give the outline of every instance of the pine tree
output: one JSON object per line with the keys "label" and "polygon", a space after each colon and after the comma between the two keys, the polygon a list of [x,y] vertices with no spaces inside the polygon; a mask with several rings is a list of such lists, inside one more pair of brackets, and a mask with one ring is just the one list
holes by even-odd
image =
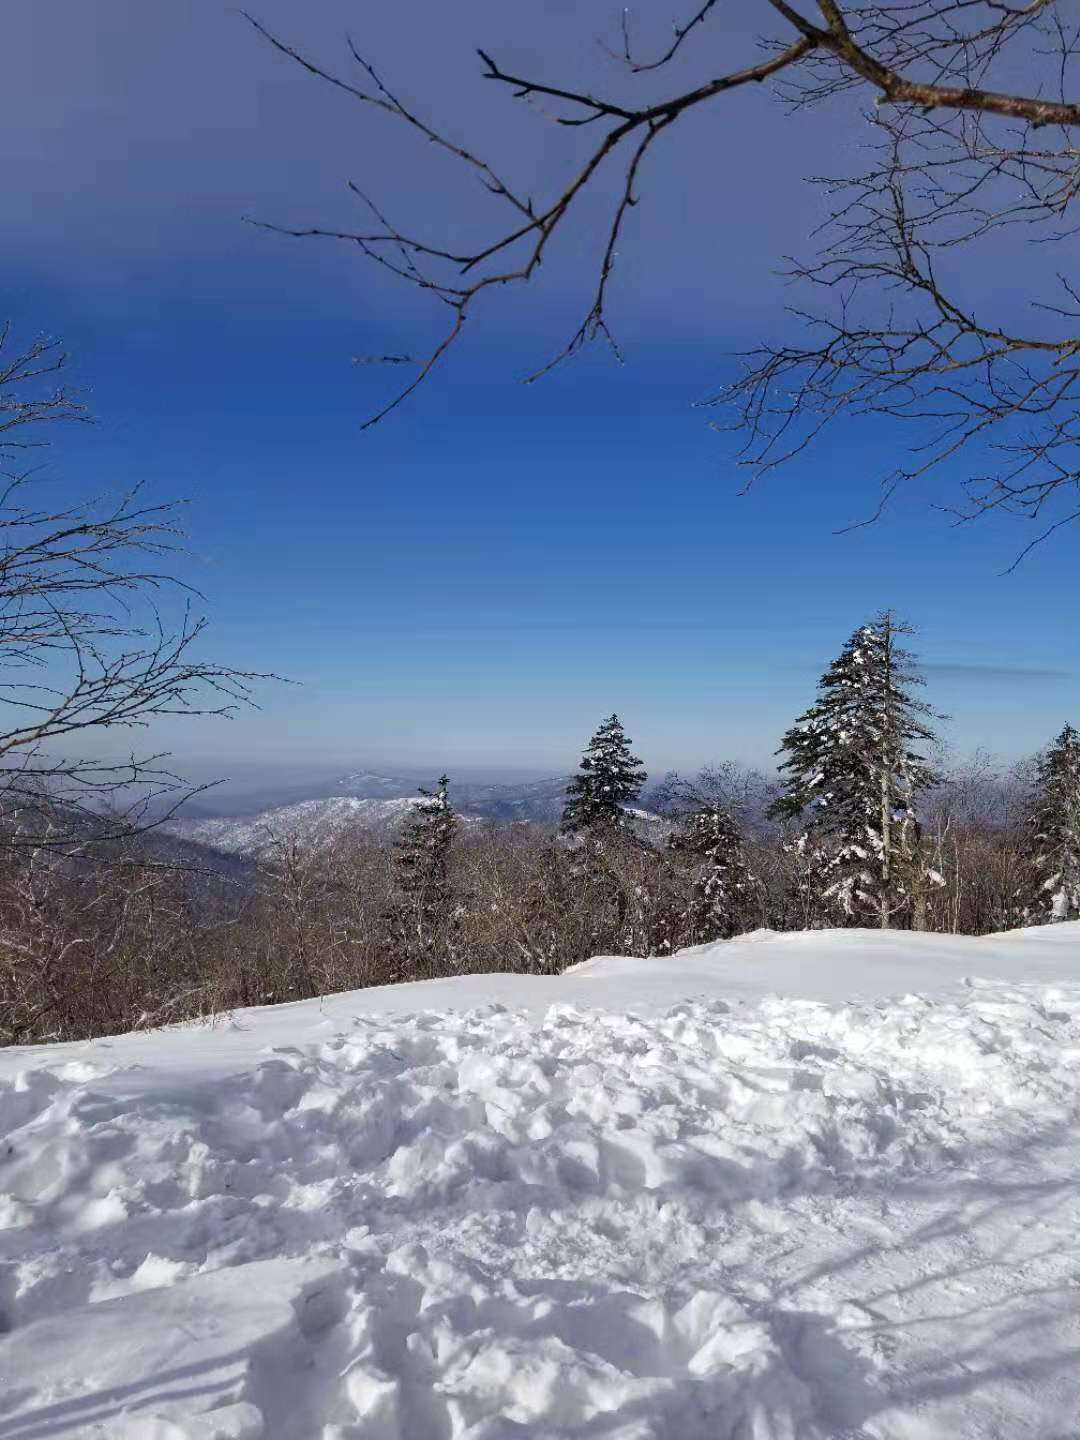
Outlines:
{"label": "pine tree", "polygon": [[424,969],[431,969],[446,941],[454,919],[455,906],[449,871],[450,854],[457,828],[457,817],[448,800],[449,778],[441,775],[435,792],[419,787],[422,798],[393,846],[392,865],[395,896],[386,918],[398,978],[407,978]]}
{"label": "pine tree", "polygon": [[742,835],[734,819],[724,810],[715,806],[703,806],[684,816],[669,842],[672,851],[698,860],[687,917],[689,933],[686,943],[696,944],[733,936],[742,930],[759,889],[758,883],[747,864]]}
{"label": "pine tree", "polygon": [[836,917],[828,892],[831,884],[833,851],[825,840],[804,830],[780,844],[784,897],[784,923],[778,928],[815,929],[829,926]]}
{"label": "pine tree", "polygon": [[934,740],[931,708],[911,693],[921,683],[912,654],[897,644],[898,637],[913,632],[886,611],[855,632],[820,681],[817,700],[783,737],[780,752],[786,756],[779,769],[786,773],[785,790],[771,812],[778,817],[802,817],[815,844],[825,844],[829,856],[826,898],[849,920],[877,918],[882,928],[908,917],[916,928],[925,928],[925,903],[930,874],[922,858],[915,799],[936,779],[920,747]]}
{"label": "pine tree", "polygon": [[1027,827],[1033,843],[1033,851],[1026,917],[1034,921],[1060,921],[1080,918],[1080,734],[1067,724],[1060,734],[1039,758],[1035,788]]}
{"label": "pine tree", "polygon": [[578,774],[569,784],[562,820],[562,830],[573,833],[620,824],[624,807],[637,798],[647,777],[641,762],[630,751],[630,745],[617,715],[613,714],[595,732],[581,760]]}

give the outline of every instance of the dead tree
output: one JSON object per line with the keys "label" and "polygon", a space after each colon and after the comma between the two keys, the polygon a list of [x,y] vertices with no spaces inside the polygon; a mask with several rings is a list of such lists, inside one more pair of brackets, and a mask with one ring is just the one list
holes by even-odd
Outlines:
{"label": "dead tree", "polygon": [[[277,49],[361,104],[395,118],[480,181],[504,212],[478,243],[462,248],[431,232],[411,233],[393,224],[382,205],[352,186],[365,219],[352,230],[270,225],[282,233],[340,239],[392,276],[429,294],[447,320],[424,355],[370,357],[412,367],[411,377],[366,422],[376,424],[416,389],[456,343],[480,295],[532,282],[557,241],[595,259],[590,304],[579,327],[530,380],[597,339],[616,347],[608,307],[616,259],[655,150],[672,145],[689,113],[711,109],[723,125],[740,90],[769,82],[781,103],[801,113],[848,96],[819,116],[823,151],[844,132],[858,131],[857,153],[872,157],[863,173],[819,177],[833,199],[816,253],[790,266],[809,297],[784,322],[792,336],[744,354],[737,378],[710,402],[725,412],[716,427],[736,431],[750,482],[803,452],[835,420],[862,415],[909,423],[914,438],[902,464],[884,467],[871,519],[904,482],[960,470],[962,492],[949,491],[946,505],[960,521],[1001,509],[1033,522],[1023,550],[1079,515],[1080,289],[1062,241],[1071,237],[1080,169],[1080,87],[1075,74],[1080,24],[1067,0],[754,0],[761,29],[758,50],[731,62],[738,41],[722,28],[727,7],[705,0],[652,55],[638,54],[626,17],[592,89],[566,87],[552,74],[517,74],[481,50],[482,78],[535,109],[567,136],[565,172],[551,194],[541,198],[452,137],[391,88],[350,41],[352,69],[339,74],[247,18]],[[971,259],[1009,230],[1031,241],[1025,263],[1009,272],[1016,296],[980,293]],[[585,194],[604,190],[614,177],[614,199],[606,229],[590,234]],[[697,66],[698,82],[662,88],[678,57],[678,74]]]}
{"label": "dead tree", "polygon": [[73,851],[123,836],[162,818],[194,791],[169,769],[162,753],[132,753],[122,760],[93,754],[105,733],[145,728],[161,716],[226,714],[251,701],[255,675],[205,660],[200,653],[206,621],[193,610],[194,593],[163,568],[181,540],[178,503],[146,503],[138,487],[117,498],[55,506],[42,498],[42,475],[33,460],[55,425],[90,421],[80,397],[58,382],[68,360],[57,342],[41,338],[17,352],[6,327],[0,329],[0,848]]}

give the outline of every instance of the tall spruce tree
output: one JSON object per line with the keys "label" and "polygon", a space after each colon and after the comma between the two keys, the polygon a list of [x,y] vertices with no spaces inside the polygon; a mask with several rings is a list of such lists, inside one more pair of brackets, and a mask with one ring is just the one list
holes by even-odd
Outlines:
{"label": "tall spruce tree", "polygon": [[434,791],[420,787],[421,799],[393,846],[392,865],[395,895],[387,915],[388,935],[399,978],[407,978],[432,967],[441,948],[445,949],[455,910],[449,871],[450,854],[457,828],[457,817],[449,801],[449,778],[442,774]]}
{"label": "tall spruce tree", "polygon": [[579,772],[569,784],[562,820],[562,830],[573,833],[619,824],[625,807],[638,797],[647,777],[641,761],[630,752],[630,745],[618,716],[613,713],[594,733],[580,763]]}
{"label": "tall spruce tree", "polygon": [[1027,826],[1032,842],[1032,857],[1026,918],[1036,921],[1060,921],[1080,918],[1080,735],[1071,725],[1067,725],[1039,758],[1036,781]]}
{"label": "tall spruce tree", "polygon": [[922,858],[915,801],[935,778],[921,747],[936,739],[929,723],[938,716],[911,692],[921,683],[912,655],[897,640],[913,631],[887,610],[855,631],[820,681],[817,700],[783,737],[780,750],[786,788],[771,812],[779,817],[802,817],[815,844],[825,842],[827,857],[825,898],[851,921],[876,919],[882,927],[907,921],[925,929],[925,904],[931,873]]}
{"label": "tall spruce tree", "polygon": [[696,944],[733,936],[743,929],[759,891],[759,885],[747,862],[742,834],[734,818],[719,806],[703,806],[684,815],[669,841],[670,850],[697,861],[687,916],[688,934],[685,943]]}

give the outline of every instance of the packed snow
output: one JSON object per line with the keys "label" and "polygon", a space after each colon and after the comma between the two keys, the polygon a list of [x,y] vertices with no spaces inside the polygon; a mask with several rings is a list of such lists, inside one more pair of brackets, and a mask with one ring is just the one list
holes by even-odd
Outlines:
{"label": "packed snow", "polygon": [[0,1438],[95,1436],[129,1440],[550,1440],[572,1436],[649,1440],[1011,1440],[1080,1434],[1080,923],[979,940],[860,931],[753,936],[655,961],[600,957],[557,977],[471,976],[244,1012],[162,1032],[0,1053]]}

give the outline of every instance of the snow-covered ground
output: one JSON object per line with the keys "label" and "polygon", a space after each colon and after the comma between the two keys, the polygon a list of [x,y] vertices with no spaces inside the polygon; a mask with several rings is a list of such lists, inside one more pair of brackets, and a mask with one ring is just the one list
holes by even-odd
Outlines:
{"label": "snow-covered ground", "polygon": [[1080,925],[981,940],[858,932],[752,937],[656,961],[598,958],[557,978],[469,977],[247,1012],[168,1032],[0,1053],[0,1438],[98,1436],[129,1440],[524,1440],[573,1436],[642,1440],[1061,1439],[1080,1435]]}

